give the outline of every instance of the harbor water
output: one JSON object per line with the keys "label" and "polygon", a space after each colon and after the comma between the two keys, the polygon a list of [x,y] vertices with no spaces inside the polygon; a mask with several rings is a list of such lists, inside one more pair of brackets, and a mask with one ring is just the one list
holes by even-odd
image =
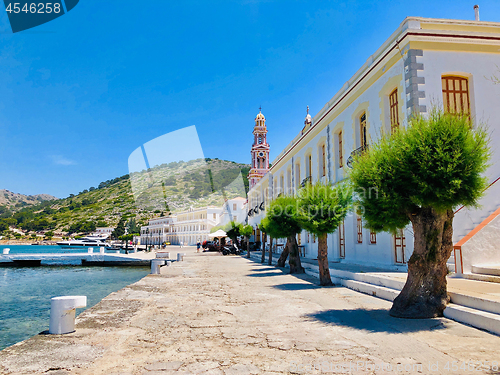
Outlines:
{"label": "harbor water", "polygon": [[[141,279],[149,273],[149,269],[145,267],[88,267],[65,265],[63,266],[35,267],[31,268],[0,268],[0,350],[48,329],[50,313],[50,299],[55,296],[70,295],[87,295],[87,308],[94,305],[109,294]],[[62,249],[58,246],[46,246],[0,245],[0,255],[4,247],[10,248],[10,254],[35,253],[58,253],[81,252],[81,249]],[[78,309],[77,314],[81,313],[84,309]]]}

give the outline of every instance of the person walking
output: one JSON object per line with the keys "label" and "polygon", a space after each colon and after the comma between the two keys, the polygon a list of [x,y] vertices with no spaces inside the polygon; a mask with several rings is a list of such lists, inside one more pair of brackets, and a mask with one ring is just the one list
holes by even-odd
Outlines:
{"label": "person walking", "polygon": [[200,252],[201,244],[199,240],[197,243],[197,252],[199,253]]}

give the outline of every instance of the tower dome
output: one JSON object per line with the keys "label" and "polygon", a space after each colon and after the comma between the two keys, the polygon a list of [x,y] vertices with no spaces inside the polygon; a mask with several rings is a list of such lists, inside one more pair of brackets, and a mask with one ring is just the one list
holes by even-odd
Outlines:
{"label": "tower dome", "polygon": [[265,117],[264,116],[260,111],[258,115],[257,113],[256,120],[265,120]]}

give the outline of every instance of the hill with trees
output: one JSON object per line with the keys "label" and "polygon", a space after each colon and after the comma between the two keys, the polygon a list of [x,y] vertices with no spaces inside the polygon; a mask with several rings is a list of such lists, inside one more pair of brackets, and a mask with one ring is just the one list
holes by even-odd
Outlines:
{"label": "hill with trees", "polygon": [[[223,199],[222,188],[226,197],[245,196],[248,189],[247,175],[250,165],[215,159],[199,159],[194,161],[172,163],[154,167],[131,175],[126,175],[102,182],[96,187],[91,187],[75,195],[62,199],[39,200],[36,204],[21,207],[13,205],[0,205],[0,233],[6,237],[23,237],[20,233],[9,231],[9,227],[22,230],[26,236],[35,237],[35,232],[51,232],[65,236],[77,233],[90,233],[97,227],[116,227],[121,220],[135,232],[151,218],[163,216],[183,210],[211,205],[222,205]],[[242,183],[233,183],[239,179]]]}

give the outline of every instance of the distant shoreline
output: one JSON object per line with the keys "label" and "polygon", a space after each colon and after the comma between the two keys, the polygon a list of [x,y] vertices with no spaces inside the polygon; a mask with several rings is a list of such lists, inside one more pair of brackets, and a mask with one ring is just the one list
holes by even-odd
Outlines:
{"label": "distant shoreline", "polygon": [[50,246],[57,245],[57,243],[52,241],[37,241],[17,240],[0,240],[0,245],[37,245]]}

